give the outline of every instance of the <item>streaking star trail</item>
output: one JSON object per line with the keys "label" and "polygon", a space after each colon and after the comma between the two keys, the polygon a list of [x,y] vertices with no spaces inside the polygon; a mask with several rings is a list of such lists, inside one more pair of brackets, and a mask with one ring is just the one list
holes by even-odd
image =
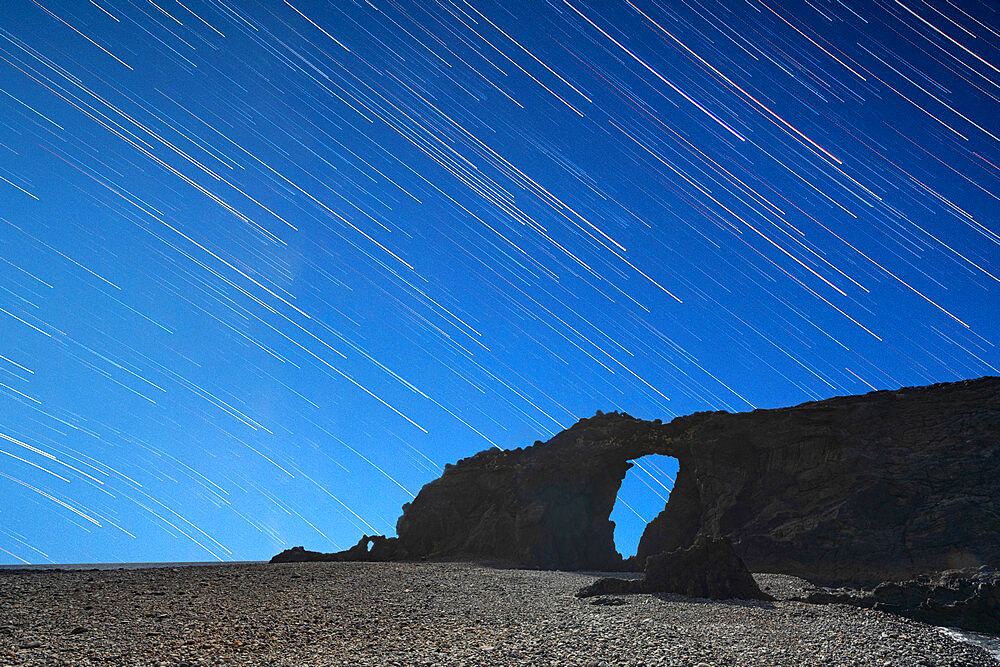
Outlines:
{"label": "streaking star trail", "polygon": [[[514,2],[459,0],[237,0],[10,0],[0,22],[0,563],[259,560],[295,543],[321,550],[346,549],[363,533],[393,533],[400,507],[451,462],[487,447],[515,447],[542,440],[599,409],[665,419],[703,409],[740,411],[887,388],[1000,374],[1000,13],[989,2],[938,0]],[[643,491],[624,497],[620,526],[634,533],[664,505],[675,471],[647,461],[634,472]]]}

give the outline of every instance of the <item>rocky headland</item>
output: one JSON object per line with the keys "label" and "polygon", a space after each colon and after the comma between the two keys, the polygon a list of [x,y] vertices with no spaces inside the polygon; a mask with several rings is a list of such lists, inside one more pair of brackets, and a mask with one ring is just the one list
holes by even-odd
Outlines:
{"label": "rocky headland", "polygon": [[951,570],[902,582],[884,582],[869,590],[845,589],[812,591],[800,600],[816,604],[842,604],[894,613],[935,625],[952,626],[985,633],[1000,635],[1000,572],[983,567],[976,570]]}

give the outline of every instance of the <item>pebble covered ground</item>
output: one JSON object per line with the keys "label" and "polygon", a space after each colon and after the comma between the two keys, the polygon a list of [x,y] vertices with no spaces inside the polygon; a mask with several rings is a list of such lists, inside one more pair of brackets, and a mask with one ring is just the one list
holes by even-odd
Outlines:
{"label": "pebble covered ground", "polygon": [[[954,641],[938,628],[881,613],[836,605],[816,606],[793,602],[722,602],[647,595],[577,599],[573,594],[598,574],[500,569],[465,563],[303,563],[278,565],[252,564],[104,571],[0,571],[0,665],[564,665],[687,665],[693,667],[759,665],[1000,665],[979,648]],[[780,599],[800,594],[806,582],[781,575],[756,575],[761,587]]]}

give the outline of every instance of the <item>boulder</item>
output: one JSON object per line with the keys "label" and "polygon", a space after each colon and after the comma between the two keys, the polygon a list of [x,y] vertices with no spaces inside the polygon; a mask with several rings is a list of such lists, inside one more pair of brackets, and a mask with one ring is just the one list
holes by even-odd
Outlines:
{"label": "boulder", "polygon": [[302,546],[295,546],[281,552],[270,559],[269,563],[289,563],[334,560],[330,557],[335,554],[332,554],[307,550]]}
{"label": "boulder", "polygon": [[769,600],[774,599],[761,591],[744,563],[735,552],[729,539],[702,535],[697,536],[692,546],[648,557],[643,580],[645,592],[658,592],[675,593],[689,597],[713,599],[746,599]]}
{"label": "boulder", "polygon": [[583,420],[544,443],[518,450],[487,450],[447,467],[440,478],[424,486],[414,500],[405,506],[396,527],[400,542],[408,552],[432,559],[470,558],[496,560],[523,567],[572,570],[621,570],[623,561],[613,546],[614,526],[609,517],[626,471],[633,465],[629,460],[645,454],[657,439],[657,424],[614,413]]}
{"label": "boulder", "polygon": [[601,579],[577,592],[577,597],[630,593],[671,593],[693,598],[772,600],[774,599],[761,591],[744,563],[736,554],[729,539],[698,535],[691,546],[652,556],[647,559],[644,575],[641,579],[633,580],[610,578]]}

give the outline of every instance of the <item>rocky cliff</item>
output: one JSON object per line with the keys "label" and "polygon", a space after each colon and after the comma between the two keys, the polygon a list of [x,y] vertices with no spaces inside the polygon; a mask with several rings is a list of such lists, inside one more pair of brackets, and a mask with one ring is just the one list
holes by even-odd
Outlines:
{"label": "rocky cliff", "polygon": [[639,559],[688,541],[691,534],[700,531],[729,537],[751,570],[794,574],[818,583],[865,583],[905,579],[921,573],[987,564],[995,566],[1000,560],[1000,377],[836,398],[783,409],[737,414],[714,413],[688,422],[682,433],[671,434],[668,452],[681,461],[681,476],[666,508],[647,528],[639,547]]}
{"label": "rocky cliff", "polygon": [[[663,424],[612,413],[582,420],[546,443],[511,451],[488,450],[458,462],[422,489],[397,522],[398,540],[389,540],[380,553],[396,558],[489,558],[523,566],[556,569],[640,569],[648,556],[691,545],[697,533],[727,537],[751,571],[794,574],[823,585],[857,585],[905,579],[927,572],[982,565],[1000,566],[1000,378],[990,378],[836,398],[787,408],[739,413],[698,413]],[[635,562],[623,564],[614,548],[610,516],[620,484],[633,459],[649,454],[667,454],[680,460],[679,473],[667,506],[645,530]]]}
{"label": "rocky cliff", "polygon": [[430,557],[484,557],[547,569],[581,569],[618,570],[623,563],[613,544],[613,524],[608,520],[625,472],[632,466],[630,460],[649,453],[651,447],[666,447],[660,424],[633,419],[627,415],[611,414],[583,420],[545,443],[518,450],[487,450],[447,467],[440,478],[424,486],[413,502],[405,506],[396,527],[400,545],[408,554]]}

